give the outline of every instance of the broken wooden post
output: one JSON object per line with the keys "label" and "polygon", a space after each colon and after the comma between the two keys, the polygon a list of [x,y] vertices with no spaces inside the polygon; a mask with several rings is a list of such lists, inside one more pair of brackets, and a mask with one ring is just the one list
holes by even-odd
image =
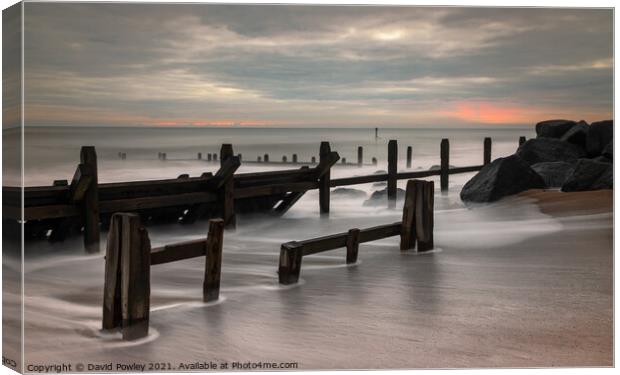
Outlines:
{"label": "broken wooden post", "polygon": [[223,144],[221,145],[220,154],[220,166],[223,166],[226,160],[231,157],[233,156],[233,149],[231,144]]}
{"label": "broken wooden post", "polygon": [[282,244],[281,248],[278,272],[279,282],[281,284],[288,285],[293,284],[298,282],[299,278],[303,254],[303,246],[296,242],[290,242]]}
{"label": "broken wooden post", "polygon": [[408,146],[407,148],[406,163],[406,168],[409,169],[411,168],[412,164],[412,146]]}
{"label": "broken wooden post", "polygon": [[133,340],[145,337],[148,333],[150,294],[150,260],[151,248],[147,231],[141,226],[138,214],[119,213],[112,216],[106,254],[105,276],[102,329],[108,329],[121,328],[123,340]]}
{"label": "broken wooden post", "polygon": [[346,243],[346,247],[347,251],[346,256],[346,264],[352,264],[356,263],[358,258],[359,242],[360,238],[359,237],[360,233],[360,229],[354,228],[356,229],[350,229],[347,236]]}
{"label": "broken wooden post", "polygon": [[414,249],[416,242],[415,210],[416,204],[416,191],[417,187],[416,180],[407,181],[405,198],[403,210],[401,233],[400,249],[405,250]]}
{"label": "broken wooden post", "polygon": [[202,159],[202,153],[198,152],[197,155],[197,159],[200,160]]}
{"label": "broken wooden post", "polygon": [[297,154],[293,154],[292,157],[292,162],[295,164],[299,163],[298,162],[298,158]]}
{"label": "broken wooden post", "polygon": [[526,142],[526,137],[524,136],[520,136],[519,141],[519,146],[520,146]]}
{"label": "broken wooden post", "polygon": [[491,163],[492,143],[492,139],[489,137],[485,137],[484,140],[483,162],[484,165],[487,165]]}
{"label": "broken wooden post", "polygon": [[397,190],[397,140],[390,140],[388,143],[388,172],[387,189],[388,207],[392,208],[396,206]]}
{"label": "broken wooden post", "polygon": [[440,150],[441,163],[440,170],[440,181],[441,191],[443,192],[448,190],[449,180],[449,139],[441,139]]}
{"label": "broken wooden post", "polygon": [[[100,222],[99,211],[97,157],[94,145],[82,147],[80,156],[81,162],[84,167],[80,172],[89,175],[88,183],[84,183],[82,187],[83,191],[83,197],[79,196],[81,203],[81,213],[84,230],[84,245],[87,253],[98,253],[100,250],[100,233],[99,222]],[[82,194],[81,190],[78,194]]]}
{"label": "broken wooden post", "polygon": [[264,155],[263,159],[265,163],[269,162],[269,156],[268,154],[264,154]]}
{"label": "broken wooden post", "polygon": [[416,191],[416,217],[415,221],[417,241],[417,251],[420,252],[431,250],[434,246],[434,237],[433,233],[434,227],[434,181],[419,181]]}
{"label": "broken wooden post", "polygon": [[222,257],[223,235],[224,221],[221,219],[213,219],[209,221],[209,229],[206,244],[206,258],[205,277],[203,285],[203,302],[209,302],[219,300],[221,265]]}
{"label": "broken wooden post", "polygon": [[358,167],[362,167],[363,163],[363,148],[362,146],[358,146],[357,153],[357,163]]}
{"label": "broken wooden post", "polygon": [[374,157],[372,159],[372,164],[375,166],[378,164],[377,159],[378,158]]}
{"label": "broken wooden post", "polygon": [[[321,214],[328,214],[330,210],[330,172],[328,169],[322,176],[319,180],[319,198],[320,210]],[[331,148],[329,142],[323,141],[320,145],[320,163],[325,162],[329,156],[331,152]]]}

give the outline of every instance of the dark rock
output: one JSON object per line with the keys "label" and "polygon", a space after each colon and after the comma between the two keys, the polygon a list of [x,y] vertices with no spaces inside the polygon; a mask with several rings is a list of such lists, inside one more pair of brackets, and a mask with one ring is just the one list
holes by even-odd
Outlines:
{"label": "dark rock", "polygon": [[575,161],[580,158],[585,157],[585,150],[578,146],[570,143],[564,142],[558,139],[550,138],[536,138],[527,141],[519,147],[516,154],[524,160],[530,165],[543,162],[550,162],[563,161],[568,162]]}
{"label": "dark rock", "polygon": [[[441,166],[439,165],[434,165],[429,168],[429,171],[440,170],[441,168]],[[449,169],[455,168],[455,166],[453,165],[449,165]]]}
{"label": "dark rock", "polygon": [[536,130],[537,138],[547,137],[548,138],[559,138],[563,135],[570,129],[577,124],[575,121],[567,120],[546,120],[536,124]]}
{"label": "dark rock", "polygon": [[576,165],[574,171],[568,178],[560,190],[567,192],[572,191],[583,191],[605,189],[613,189],[613,165],[609,163],[603,163],[589,159],[580,159]]}
{"label": "dark rock", "polygon": [[602,156],[608,159],[613,161],[613,142],[614,141],[610,142],[605,147],[602,152]]}
{"label": "dark rock", "polygon": [[536,173],[523,159],[516,155],[512,155],[504,158],[498,158],[491,163],[485,166],[470,180],[465,184],[460,194],[461,199],[466,202],[488,202],[495,201],[503,197],[514,194],[533,188],[543,188],[545,185],[543,178]]}
{"label": "dark rock", "polygon": [[613,141],[613,120],[604,120],[606,121],[595,122],[591,124],[586,142],[586,149],[590,157],[595,157],[601,155],[602,152],[606,145]]}
{"label": "dark rock", "polygon": [[581,120],[574,126],[567,131],[567,132],[562,135],[561,140],[567,142],[577,145],[585,149],[586,145],[587,136],[589,131],[589,125],[585,121]]}
{"label": "dark rock", "polygon": [[603,163],[609,163],[609,164],[613,163],[613,160],[606,157],[602,155],[592,159],[591,160]]}
{"label": "dark rock", "polygon": [[573,173],[575,165],[567,162],[545,162],[532,165],[531,168],[542,177],[545,183],[545,187],[550,188],[554,188],[561,187],[569,176]]}
{"label": "dark rock", "polygon": [[[369,198],[363,203],[363,206],[369,206],[373,207],[380,206],[387,206],[387,188],[373,192]],[[397,200],[404,200],[405,194],[405,190],[401,189],[402,188],[397,188]]]}
{"label": "dark rock", "polygon": [[367,197],[367,193],[361,190],[349,188],[335,188],[331,193],[331,195],[336,197],[351,198],[365,198]]}

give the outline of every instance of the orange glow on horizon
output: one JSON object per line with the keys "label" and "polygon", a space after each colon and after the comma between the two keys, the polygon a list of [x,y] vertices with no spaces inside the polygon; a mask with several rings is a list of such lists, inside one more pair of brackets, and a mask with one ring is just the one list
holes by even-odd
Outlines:
{"label": "orange glow on horizon", "polygon": [[491,124],[506,124],[529,123],[539,121],[540,116],[546,111],[530,108],[515,104],[496,103],[484,101],[461,101],[455,103],[454,108],[446,111],[442,111],[441,114],[450,117],[454,117],[467,122]]}

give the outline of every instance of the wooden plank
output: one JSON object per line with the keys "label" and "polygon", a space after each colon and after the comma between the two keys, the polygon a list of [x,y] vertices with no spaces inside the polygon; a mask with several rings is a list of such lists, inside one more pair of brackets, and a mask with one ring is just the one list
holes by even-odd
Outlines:
{"label": "wooden plank", "polygon": [[386,174],[372,174],[374,175],[358,176],[344,178],[332,179],[330,182],[330,187],[334,187],[343,186],[353,185],[386,181],[389,175]]}
{"label": "wooden plank", "polygon": [[203,237],[203,239],[194,240],[165,245],[165,246],[154,248],[151,251],[151,265],[156,265],[168,263],[203,256],[206,254],[206,241]]}
{"label": "wooden plank", "polygon": [[390,140],[388,143],[388,168],[387,189],[388,207],[393,208],[396,206],[397,190],[397,140]]}
{"label": "wooden plank", "polygon": [[93,181],[92,172],[87,165],[83,164],[79,164],[72,179],[71,185],[69,187],[69,201],[75,202],[82,201],[85,195],[87,190],[90,186]]}
{"label": "wooden plank", "polygon": [[103,308],[102,329],[107,330],[114,329],[121,326],[122,322],[120,268],[120,248],[122,217],[119,213],[112,216],[107,239],[105,262],[105,278],[104,285]]}
{"label": "wooden plank", "polygon": [[219,300],[222,256],[224,220],[219,219],[215,219],[209,221],[209,230],[206,242],[206,256],[205,277],[203,285],[203,301],[207,302]]}
{"label": "wooden plank", "polygon": [[280,284],[287,285],[293,284],[298,282],[300,273],[303,255],[303,248],[298,242],[290,242],[281,245],[281,250],[280,254],[278,271],[279,281]]}
{"label": "wooden plank", "polygon": [[347,235],[346,244],[347,253],[346,254],[346,264],[353,264],[357,262],[359,249],[359,238],[360,230],[356,228],[349,230]]}
{"label": "wooden plank", "polygon": [[91,180],[83,195],[81,206],[82,219],[84,228],[84,245],[87,253],[98,253],[100,250],[100,231],[99,224],[100,220],[99,213],[98,180],[97,173],[97,157],[94,146],[84,146],[81,150],[81,163],[87,167]]}
{"label": "wooden plank", "polygon": [[416,205],[416,195],[417,185],[416,180],[408,180],[406,188],[406,193],[403,211],[400,246],[400,250],[405,250],[414,249],[416,242],[416,225],[415,227],[416,219],[415,213]]}
{"label": "wooden plank", "polygon": [[[329,168],[326,172],[325,170],[322,175],[319,179],[319,196],[320,214],[328,214],[330,210],[330,173]],[[323,141],[320,146],[319,164],[327,162],[326,158],[327,159],[331,153],[331,148],[329,142]]]}
{"label": "wooden plank", "polygon": [[305,256],[319,253],[344,247],[346,246],[347,237],[348,233],[339,233],[301,241],[295,241],[303,247],[302,252],[303,256]]}
{"label": "wooden plank", "polygon": [[292,192],[288,193],[285,197],[272,211],[273,214],[277,216],[281,216],[285,214],[303,195],[305,195],[306,191],[299,192]]}
{"label": "wooden plank", "polygon": [[217,201],[218,197],[216,193],[208,192],[198,192],[196,193],[178,194],[174,195],[124,199],[105,201],[101,202],[101,212],[108,213],[122,211],[132,211],[151,208],[156,208],[189,205],[200,203],[214,202]]}
{"label": "wooden plank", "polygon": [[150,300],[150,257],[151,249],[147,231],[141,226],[139,215],[135,214],[119,214],[122,218],[121,231],[121,289],[122,311],[122,334],[123,340],[135,340],[148,336]]}
{"label": "wooden plank", "polygon": [[234,195],[236,199],[264,196],[282,194],[289,192],[300,192],[319,188],[319,182],[303,182],[283,184],[261,186],[235,189]]}
{"label": "wooden plank", "polygon": [[449,187],[449,139],[441,139],[440,150],[441,163],[440,170],[440,179],[441,191],[447,191]]}
{"label": "wooden plank", "polygon": [[235,156],[228,156],[226,160],[222,162],[220,168],[213,177],[213,186],[215,189],[219,189],[229,182],[233,182],[233,175],[240,165],[241,164],[239,158]]}
{"label": "wooden plank", "polygon": [[318,165],[314,168],[315,178],[320,179],[329,173],[332,166],[337,163],[340,158],[338,152],[330,152],[325,155],[320,161]]}
{"label": "wooden plank", "polygon": [[396,223],[381,225],[369,228],[361,229],[360,232],[360,243],[371,242],[377,240],[394,236],[400,235],[401,231],[401,222],[396,222]]}
{"label": "wooden plank", "polygon": [[491,163],[492,143],[492,139],[489,137],[485,137],[484,140],[483,162],[484,166]]}

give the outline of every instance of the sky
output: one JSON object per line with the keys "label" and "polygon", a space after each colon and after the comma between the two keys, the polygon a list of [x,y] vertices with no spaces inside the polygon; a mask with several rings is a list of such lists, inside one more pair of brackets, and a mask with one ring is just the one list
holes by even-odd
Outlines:
{"label": "sky", "polygon": [[542,9],[403,7],[222,5],[188,4],[63,4],[26,3],[24,28],[25,120],[27,125],[168,126],[219,126],[458,127],[530,125],[543,120],[555,118],[594,121],[613,117],[613,15],[610,9]]}

